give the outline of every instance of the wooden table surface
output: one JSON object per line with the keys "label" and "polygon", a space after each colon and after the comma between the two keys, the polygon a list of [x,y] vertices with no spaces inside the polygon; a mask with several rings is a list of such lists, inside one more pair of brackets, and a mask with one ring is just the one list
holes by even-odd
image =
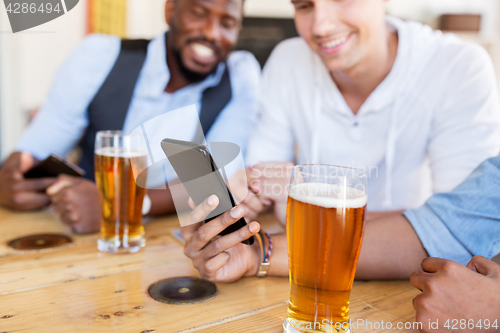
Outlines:
{"label": "wooden table surface", "polygon": [[[177,218],[172,216],[151,221],[146,224],[147,247],[137,254],[113,255],[98,252],[96,246],[97,235],[75,236],[49,212],[19,213],[0,209],[0,332],[65,332],[121,332],[147,333],[152,332],[282,332],[282,324],[287,307],[289,292],[289,283],[287,278],[246,278],[231,284],[217,284],[220,293],[214,299],[204,303],[189,305],[171,305],[158,302],[150,297],[146,289],[153,283],[164,278],[186,276],[199,276],[188,258],[184,256],[182,246],[171,234],[172,230],[179,228]],[[397,323],[412,323],[416,317],[410,300],[419,293],[406,281],[381,282],[380,281],[355,283],[351,296],[351,314],[353,322],[360,319],[372,322],[373,328],[360,326],[354,332],[416,332],[416,330],[396,329]],[[74,242],[59,248],[35,251],[17,251],[7,246],[8,241],[20,237],[40,233],[63,233],[71,236]],[[384,320],[385,329],[375,329]],[[264,223],[264,227],[273,228],[269,221]],[[387,329],[387,322],[393,323],[393,329]]]}

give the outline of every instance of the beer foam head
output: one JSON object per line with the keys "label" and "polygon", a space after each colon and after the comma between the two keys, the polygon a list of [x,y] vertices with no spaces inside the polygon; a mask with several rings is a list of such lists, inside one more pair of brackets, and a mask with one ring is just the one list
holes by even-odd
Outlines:
{"label": "beer foam head", "polygon": [[314,205],[326,208],[360,208],[366,205],[367,201],[367,196],[364,190],[358,189],[351,187],[346,187],[338,185],[321,183],[303,183],[301,184],[292,185],[289,192],[289,196],[295,200]]}
{"label": "beer foam head", "polygon": [[131,149],[131,150],[121,148],[107,147],[102,147],[95,150],[95,154],[103,156],[111,157],[132,158],[144,156],[148,155],[147,154],[147,152],[139,150],[135,150]]}

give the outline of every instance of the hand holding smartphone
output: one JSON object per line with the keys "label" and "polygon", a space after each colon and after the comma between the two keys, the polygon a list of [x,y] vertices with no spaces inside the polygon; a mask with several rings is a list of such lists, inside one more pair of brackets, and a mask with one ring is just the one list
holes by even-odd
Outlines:
{"label": "hand holding smartphone", "polygon": [[[236,206],[234,199],[218,169],[209,151],[205,146],[185,141],[170,139],[163,139],[161,145],[163,150],[181,181],[195,204],[199,205],[210,196],[214,194],[219,198],[219,204],[204,222],[208,222],[221,215]],[[247,225],[245,220],[242,218],[230,226],[220,233],[220,235],[226,235],[238,230]],[[244,244],[252,245],[255,241],[253,236],[247,240],[243,241]]]}

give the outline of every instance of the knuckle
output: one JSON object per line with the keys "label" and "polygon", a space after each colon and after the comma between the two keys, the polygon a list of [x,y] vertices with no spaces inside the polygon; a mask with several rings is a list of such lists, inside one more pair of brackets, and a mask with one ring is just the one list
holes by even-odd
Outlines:
{"label": "knuckle", "polygon": [[185,246],[183,250],[184,255],[189,258],[192,258],[191,252],[189,246]]}
{"label": "knuckle", "polygon": [[182,238],[184,239],[185,243],[188,243],[189,237],[190,236],[188,232],[184,229],[186,228],[181,228],[180,233]]}
{"label": "knuckle", "polygon": [[209,261],[207,261],[204,265],[204,271],[205,273],[209,273],[209,275],[212,275],[215,271],[215,267],[213,263]]}
{"label": "knuckle", "polygon": [[475,255],[477,256],[474,256],[471,260],[472,263],[476,263],[482,261],[480,260],[485,259],[485,257],[479,256]]}
{"label": "knuckle", "polygon": [[238,234],[240,238],[244,238],[248,237],[249,233],[248,227],[243,227],[238,230]]}
{"label": "knuckle", "polygon": [[18,181],[15,181],[11,183],[10,188],[10,189],[12,192],[16,192],[21,191],[22,187],[22,183]]}
{"label": "knuckle", "polygon": [[79,224],[75,224],[77,225],[73,225],[72,227],[75,233],[80,234],[81,234],[85,233],[85,229],[84,226],[83,226]]}
{"label": "knuckle", "polygon": [[427,291],[428,290],[430,292],[439,288],[438,283],[435,278],[429,278],[425,279],[424,283],[423,283]]}
{"label": "knuckle", "polygon": [[230,225],[230,216],[228,211],[227,213],[223,214],[220,219],[220,225],[224,227],[228,227],[226,226]]}
{"label": "knuckle", "polygon": [[221,240],[220,238],[213,242],[212,241],[212,245],[213,251],[217,254],[218,254],[224,251],[223,246],[221,242]]}
{"label": "knuckle", "polygon": [[452,273],[456,271],[457,267],[458,264],[454,262],[450,261],[447,261],[443,263],[443,271],[446,273]]}
{"label": "knuckle", "polygon": [[70,213],[69,219],[75,224],[78,224],[79,228],[81,228],[85,227],[85,223],[79,223],[80,220],[78,212],[77,212],[73,210]]}
{"label": "knuckle", "polygon": [[197,233],[197,236],[200,241],[204,243],[208,242],[210,240],[206,231],[205,228],[200,228]]}
{"label": "knuckle", "polygon": [[21,208],[21,207],[24,203],[24,199],[19,194],[15,194],[11,196],[10,202],[12,207],[17,209]]}
{"label": "knuckle", "polygon": [[416,300],[417,308],[417,309],[422,310],[419,312],[427,312],[432,311],[432,301],[429,297],[421,296]]}

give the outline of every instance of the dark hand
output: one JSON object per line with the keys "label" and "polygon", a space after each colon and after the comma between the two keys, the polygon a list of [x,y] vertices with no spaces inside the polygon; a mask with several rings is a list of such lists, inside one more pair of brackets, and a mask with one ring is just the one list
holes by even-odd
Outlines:
{"label": "dark hand", "polygon": [[[414,307],[417,312],[416,321],[423,324],[423,332],[499,332],[490,326],[490,330],[486,330],[483,323],[487,318],[492,325],[496,319],[500,327],[500,266],[484,257],[474,257],[466,267],[449,260],[434,258],[427,258],[421,263],[423,271],[414,272],[411,277],[411,284],[423,292],[414,299]],[[448,319],[451,327],[453,318],[458,320],[457,330],[450,330],[444,326]],[[439,329],[429,329],[429,319],[431,323],[438,321]],[[466,328],[460,327],[460,322],[463,318],[467,324]],[[469,322],[474,324],[474,328],[469,328]],[[476,326],[481,320],[482,328]]]}
{"label": "dark hand", "polygon": [[194,267],[199,271],[202,278],[215,282],[233,282],[244,276],[256,276],[260,263],[260,249],[257,241],[251,246],[240,243],[259,232],[260,226],[257,222],[253,222],[235,232],[221,237],[217,236],[221,231],[237,221],[244,215],[244,211],[238,207],[207,223],[196,221],[203,221],[210,212],[216,208],[219,202],[218,198],[214,195],[193,210],[186,221],[186,227],[181,228],[181,234],[185,242],[184,254],[192,259]]}
{"label": "dark hand", "polygon": [[90,181],[80,177],[74,177],[65,175],[61,175],[57,179],[56,183],[46,190],[51,197],[53,209],[59,216],[62,222],[70,226],[75,233],[82,234],[93,233],[99,231],[101,220],[101,205],[96,184]]}
{"label": "dark hand", "polygon": [[57,180],[53,178],[25,179],[22,175],[35,164],[35,159],[27,153],[15,152],[5,162],[0,170],[0,204],[10,208],[23,211],[40,209],[50,204],[50,197],[43,192]]}

